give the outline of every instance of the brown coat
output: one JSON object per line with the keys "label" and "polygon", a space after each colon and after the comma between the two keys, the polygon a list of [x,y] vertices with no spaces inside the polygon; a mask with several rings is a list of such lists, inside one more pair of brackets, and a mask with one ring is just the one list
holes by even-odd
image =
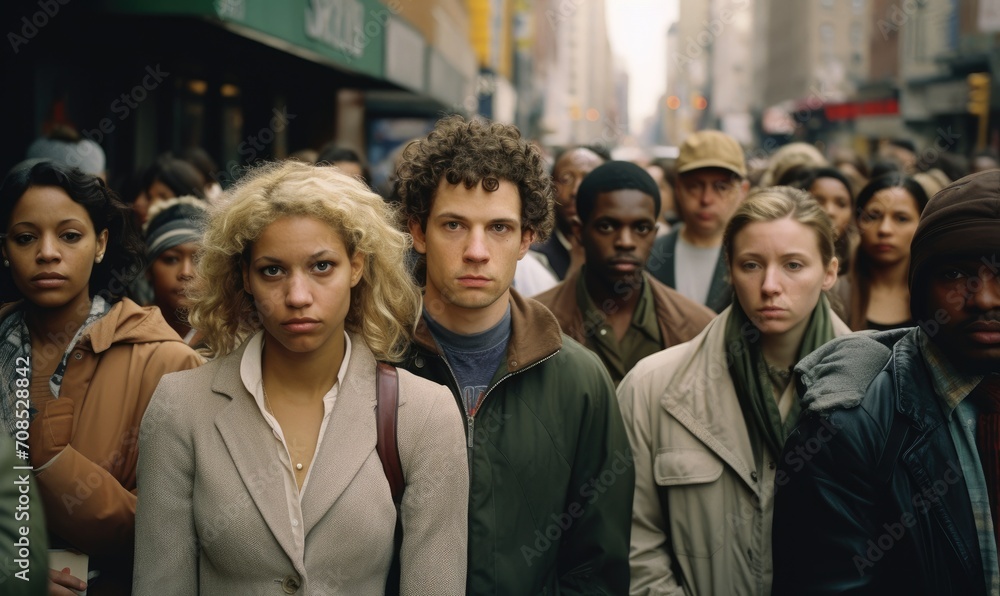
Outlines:
{"label": "brown coat", "polygon": [[[659,282],[644,272],[642,277],[651,287],[656,315],[661,334],[662,347],[666,348],[689,340],[695,337],[717,315],[712,310],[685,297],[673,289]],[[577,303],[576,290],[580,273],[578,270],[552,289],[533,298],[546,306],[556,317],[563,332],[583,345],[587,345],[587,335],[581,308]]]}
{"label": "brown coat", "polygon": [[[90,556],[90,569],[100,569],[101,574],[88,593],[93,596],[130,593],[136,495],[137,440],[140,422],[155,388],[163,374],[197,367],[203,361],[169,326],[156,307],[142,307],[124,298],[91,327],[78,343],[69,358],[60,395],[74,398],[73,429],[69,445],[36,476],[45,510],[49,533],[57,542],[68,543]],[[37,415],[29,432],[41,432],[45,419]],[[8,315],[18,305],[10,305],[0,311],[0,319]]]}

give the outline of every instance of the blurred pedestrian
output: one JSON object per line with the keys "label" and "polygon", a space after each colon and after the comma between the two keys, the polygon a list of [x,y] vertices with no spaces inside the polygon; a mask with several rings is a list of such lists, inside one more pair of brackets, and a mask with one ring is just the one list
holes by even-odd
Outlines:
{"label": "blurred pedestrian", "polygon": [[328,165],[337,168],[346,174],[353,177],[358,178],[370,186],[371,184],[371,174],[367,165],[358,153],[349,148],[339,146],[333,143],[329,143],[320,150],[315,163],[322,165]]}
{"label": "blurred pedestrian", "polygon": [[816,147],[808,143],[797,142],[785,145],[778,149],[768,160],[768,165],[760,181],[760,186],[765,187],[777,185],[789,185],[795,182],[794,176],[789,174],[793,172],[799,176],[804,170],[825,167],[829,165],[828,161]]}
{"label": "blurred pedestrian", "polygon": [[656,240],[647,266],[649,273],[662,283],[676,290],[688,298],[717,312],[724,310],[731,303],[731,287],[726,278],[726,268],[722,251],[723,234],[729,219],[749,192],[743,150],[735,139],[719,131],[700,131],[689,136],[681,146],[677,163],[677,180],[675,195],[684,226]]}
{"label": "blurred pedestrian", "polygon": [[[54,162],[45,162],[9,173],[0,188],[0,223],[3,227],[3,267],[0,271],[0,301],[8,303],[0,312],[0,363],[9,378],[27,381],[32,410],[29,447],[53,548],[72,548],[85,554],[83,566],[93,578],[88,595],[130,594],[134,534],[136,443],[139,423],[155,387],[163,374],[198,366],[202,360],[180,340],[155,308],[142,308],[122,295],[128,278],[140,271],[137,260],[143,247],[126,208],[99,178]],[[13,383],[0,385],[0,421],[10,433],[15,428]],[[50,594],[68,594],[64,587],[82,591],[88,578],[54,572]]]}
{"label": "blurred pedestrian", "polygon": [[191,326],[187,316],[188,303],[187,292],[194,277],[196,255],[201,246],[202,231],[207,207],[206,201],[192,197],[180,197],[157,202],[150,208],[149,219],[144,227],[146,246],[146,258],[149,265],[146,276],[153,290],[153,304],[158,307],[167,322],[190,347],[202,348],[202,336]]}
{"label": "blurred pedestrian", "polygon": [[987,148],[974,153],[971,165],[970,173],[976,173],[990,169],[1000,168],[1000,155],[993,149]]}
{"label": "blurred pedestrian", "polygon": [[656,221],[660,208],[658,187],[642,167],[623,161],[610,161],[598,167],[585,177],[577,193],[576,206],[580,223],[575,226],[574,234],[586,253],[584,266],[554,288],[535,298],[555,314],[563,332],[595,352],[601,359],[616,385],[640,359],[670,346],[690,340],[715,316],[714,312],[653,279],[644,271],[656,234]]}
{"label": "blurred pedestrian", "polygon": [[85,173],[99,177],[106,181],[106,159],[104,150],[99,144],[89,139],[83,138],[73,127],[66,125],[57,125],[46,135],[35,140],[29,147],[26,154],[26,159],[49,159],[69,167],[77,168]]}
{"label": "blurred pedestrian", "polygon": [[567,149],[556,156],[551,174],[555,185],[555,228],[545,241],[534,244],[531,249],[544,257],[547,264],[559,280],[564,279],[582,264],[584,257],[582,247],[574,243],[571,223],[576,216],[576,194],[580,184],[585,176],[608,159],[586,146],[576,146]]}
{"label": "blurred pedestrian", "polygon": [[839,265],[838,275],[845,275],[850,269],[852,253],[858,242],[858,232],[855,220],[855,202],[849,179],[839,170],[827,167],[810,170],[800,184],[817,202],[830,219],[836,236],[836,254]]}
{"label": "blurred pedestrian", "polygon": [[910,259],[910,245],[922,211],[928,200],[922,186],[911,178],[895,174],[873,179],[857,197],[857,223],[860,234],[860,241],[852,267],[850,281],[849,324],[853,330],[873,329],[880,330],[912,326],[914,322],[909,309],[910,299],[907,277]]}
{"label": "blurred pedestrian", "polygon": [[648,174],[654,179],[660,192],[661,202],[660,212],[657,218],[657,237],[667,235],[680,221],[680,217],[677,211],[674,195],[674,188],[676,184],[676,176],[675,165],[672,160],[658,158],[653,160],[645,168]]}
{"label": "blurred pedestrian", "polygon": [[145,203],[139,200],[133,201],[133,208],[136,209],[140,224],[144,224],[148,218],[148,209],[157,201],[184,196],[192,196],[203,200],[207,200],[204,190],[205,182],[197,168],[185,161],[174,157],[168,154],[161,156],[150,166],[145,170],[142,176],[140,186],[142,192],[145,196]]}
{"label": "blurred pedestrian", "polygon": [[178,157],[192,165],[196,168],[201,176],[202,182],[202,187],[206,200],[213,202],[217,200],[221,197],[223,191],[218,179],[221,173],[216,163],[204,148],[200,147],[190,147],[183,150],[179,153]]}

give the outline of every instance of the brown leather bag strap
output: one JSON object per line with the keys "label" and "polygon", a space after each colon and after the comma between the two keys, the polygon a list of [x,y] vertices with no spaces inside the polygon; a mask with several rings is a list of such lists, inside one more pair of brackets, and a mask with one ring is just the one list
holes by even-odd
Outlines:
{"label": "brown leather bag strap", "polygon": [[398,385],[398,377],[396,368],[389,363],[377,362],[377,399],[376,406],[377,440],[376,449],[382,464],[385,475],[389,483],[393,500],[398,507],[401,502],[405,484],[397,443]]}

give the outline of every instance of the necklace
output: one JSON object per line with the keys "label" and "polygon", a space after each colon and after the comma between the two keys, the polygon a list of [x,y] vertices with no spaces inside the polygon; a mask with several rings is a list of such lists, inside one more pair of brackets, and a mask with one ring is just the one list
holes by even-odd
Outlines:
{"label": "necklace", "polygon": [[[266,407],[269,413],[274,417],[274,413],[269,401],[266,391],[262,383],[261,385]],[[300,462],[293,465],[297,471],[302,471],[304,467],[302,463]]]}

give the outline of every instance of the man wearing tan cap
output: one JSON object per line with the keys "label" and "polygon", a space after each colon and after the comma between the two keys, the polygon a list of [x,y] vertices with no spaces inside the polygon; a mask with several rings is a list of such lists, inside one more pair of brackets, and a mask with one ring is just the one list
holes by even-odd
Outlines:
{"label": "man wearing tan cap", "polygon": [[720,313],[731,303],[731,288],[725,277],[725,266],[721,249],[724,231],[730,218],[749,191],[743,150],[735,139],[719,131],[700,131],[689,136],[682,145],[676,162],[677,178],[675,189],[676,205],[683,223],[678,229],[656,240],[647,265],[648,270],[656,279],[687,297]]}

